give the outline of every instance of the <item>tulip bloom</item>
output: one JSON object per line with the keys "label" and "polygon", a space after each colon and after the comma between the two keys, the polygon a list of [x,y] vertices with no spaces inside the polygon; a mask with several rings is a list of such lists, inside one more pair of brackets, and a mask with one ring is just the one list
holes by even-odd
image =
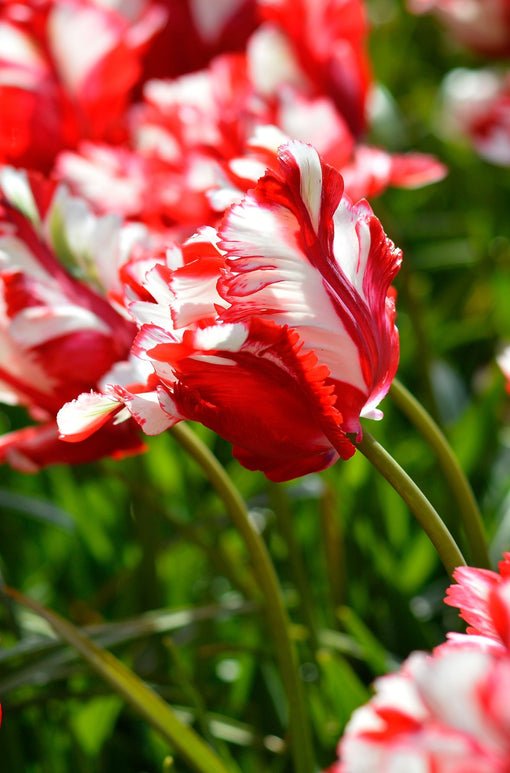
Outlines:
{"label": "tulip bloom", "polygon": [[[415,187],[439,180],[445,175],[445,167],[433,157],[418,153],[392,154],[381,149],[357,144],[346,122],[330,97],[324,95],[312,96],[286,81],[285,73],[275,72],[270,63],[258,63],[251,44],[247,54],[227,54],[214,58],[207,68],[175,79],[153,80],[144,85],[144,102],[134,106],[130,114],[130,146],[117,147],[82,142],[78,152],[61,152],[56,160],[55,172],[79,195],[92,202],[96,209],[103,212],[114,211],[133,220],[141,220],[155,232],[182,241],[203,225],[215,225],[227,207],[255,185],[268,167],[278,169],[277,148],[292,139],[303,140],[313,145],[325,161],[338,169],[344,178],[346,192],[353,200],[378,195],[390,185]],[[264,54],[271,60],[278,57],[274,39],[265,40]],[[271,77],[271,93],[264,76],[268,69]]]}
{"label": "tulip bloom", "polygon": [[413,653],[399,672],[376,680],[376,694],[370,702],[354,712],[339,746],[340,761],[330,768],[329,773],[352,773],[418,771],[425,773],[505,773],[510,763],[510,725],[507,706],[510,681],[510,659],[476,647],[444,647],[432,657],[422,653]]}
{"label": "tulip bloom", "polygon": [[130,101],[131,92],[141,74],[143,56],[150,41],[166,20],[165,7],[142,2],[131,16],[122,14],[122,2],[111,8],[91,0],[48,0],[43,3],[5,3],[0,10],[0,111],[2,118],[0,125],[0,161],[47,171],[51,169],[57,152],[63,148],[74,147],[81,138],[114,142],[121,141],[126,134],[125,113]]}
{"label": "tulip bloom", "polygon": [[507,167],[510,167],[510,73],[488,68],[477,70],[458,68],[447,74],[442,86],[443,122],[445,134],[465,136],[480,156],[491,163]]}
{"label": "tulip bloom", "polygon": [[448,638],[453,642],[460,643],[474,641],[486,646],[510,652],[510,553],[506,553],[498,566],[499,572],[471,567],[458,567],[453,574],[456,583],[448,588],[445,603],[460,609],[460,616],[468,623],[467,634],[450,634]]}
{"label": "tulip bloom", "polygon": [[[71,198],[66,191],[8,167],[0,171],[0,402],[26,406],[35,424],[0,437],[0,460],[24,471],[34,471],[50,463],[87,461],[110,454],[121,455],[143,448],[133,421],[121,427],[105,426],[100,434],[81,447],[71,448],[59,440],[55,417],[61,405],[87,389],[98,389],[104,374],[128,357],[135,330],[133,323],[113,307],[105,295],[107,289],[117,296],[115,275],[120,264],[127,258],[134,240],[142,237],[139,227],[122,228],[119,219],[111,215],[97,219],[82,201]],[[81,276],[81,282],[64,268],[65,263]],[[104,263],[95,259],[99,254]]]}
{"label": "tulip bloom", "polygon": [[325,468],[341,457],[347,459],[356,451],[352,441],[361,438],[360,417],[380,418],[377,406],[389,388],[398,364],[398,335],[394,322],[394,298],[390,285],[400,265],[401,255],[384,233],[381,225],[365,201],[354,205],[344,196],[341,174],[322,162],[313,147],[293,141],[279,151],[279,171],[269,171],[246,197],[227,211],[217,232],[207,241],[204,235],[186,246],[186,262],[178,268],[156,265],[136,287],[139,298],[129,307],[140,328],[132,353],[152,364],[154,376],[142,394],[134,394],[113,384],[104,395],[87,395],[59,412],[59,425],[66,440],[81,439],[98,427],[98,409],[107,417],[124,405],[147,431],[159,431],[183,419],[198,420],[233,443],[235,456],[246,468],[262,470],[270,479],[285,480]]}
{"label": "tulip bloom", "polygon": [[391,773],[419,770],[425,773],[504,773],[510,767],[510,715],[508,709],[508,693],[510,682],[510,554],[506,553],[499,565],[499,572],[463,566],[456,569],[454,576],[457,582],[448,588],[446,603],[460,608],[462,617],[469,623],[467,634],[449,634],[447,642],[434,650],[433,654],[413,653],[405,662],[399,671],[376,680],[374,697],[364,706],[354,712],[338,747],[339,759],[327,773],[365,773],[370,770]]}
{"label": "tulip bloom", "polygon": [[510,5],[507,0],[409,0],[409,9],[416,13],[424,13],[431,12],[443,23],[454,37],[466,46],[478,52],[488,56],[507,56],[510,52]]}
{"label": "tulip bloom", "polygon": [[[255,34],[256,46],[259,53],[255,66],[262,80],[271,81],[274,69],[283,63],[292,83],[300,82],[303,89],[312,93],[330,96],[356,138],[363,132],[366,124],[366,104],[371,85],[370,68],[366,47],[368,28],[365,5],[361,0],[263,0],[260,4],[260,12],[266,23]],[[276,36],[280,41],[280,55],[267,61],[268,35],[270,39]]]}

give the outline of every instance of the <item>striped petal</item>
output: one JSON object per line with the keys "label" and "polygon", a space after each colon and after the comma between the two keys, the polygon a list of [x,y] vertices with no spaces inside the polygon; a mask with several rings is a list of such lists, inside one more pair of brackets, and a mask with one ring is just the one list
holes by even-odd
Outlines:
{"label": "striped petal", "polygon": [[220,230],[221,242],[230,271],[220,283],[220,292],[230,306],[221,319],[235,321],[257,315],[281,325],[288,324],[299,333],[305,351],[314,352],[338,386],[339,404],[348,432],[359,432],[359,416],[363,412],[373,416],[377,404],[387,391],[398,363],[398,338],[394,323],[394,308],[389,286],[399,267],[401,256],[384,234],[382,228],[365,201],[354,205],[342,195],[342,179],[336,171],[322,163],[316,151],[304,143],[292,142],[279,152],[280,172],[267,174],[239,205],[234,205],[226,215]]}

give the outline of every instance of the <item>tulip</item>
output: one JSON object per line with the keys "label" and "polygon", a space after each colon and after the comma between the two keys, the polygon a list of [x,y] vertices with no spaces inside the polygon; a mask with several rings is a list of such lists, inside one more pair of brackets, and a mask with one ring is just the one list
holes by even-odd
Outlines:
{"label": "tulip", "polygon": [[510,554],[506,553],[498,568],[498,572],[467,566],[458,567],[454,573],[455,583],[448,588],[445,603],[460,608],[461,615],[468,624],[467,634],[449,633],[448,640],[430,654],[415,652],[404,662],[399,671],[375,680],[375,696],[352,715],[338,748],[339,759],[327,773],[367,773],[371,771],[398,773],[402,770],[446,773],[504,773],[510,765],[510,715],[508,709],[508,691],[510,684]]}
{"label": "tulip", "polygon": [[[59,440],[55,417],[62,403],[87,390],[100,388],[101,378],[114,366],[128,357],[135,330],[133,323],[107,299],[108,289],[114,298],[118,288],[115,283],[116,267],[126,259],[133,243],[143,235],[143,229],[134,226],[124,229],[119,218],[111,215],[95,218],[84,202],[70,197],[64,188],[57,188],[42,180],[6,167],[0,173],[0,400],[5,403],[25,406],[37,424],[0,436],[0,462],[8,462],[21,470],[32,471],[50,463],[86,461],[110,454],[119,455],[143,448],[133,423],[119,428],[105,427],[100,437],[92,439],[79,449],[71,449]],[[65,268],[64,263],[81,277],[81,282]],[[105,263],[94,260],[99,254]]]}
{"label": "tulip", "polygon": [[366,201],[354,204],[344,196],[341,174],[323,163],[312,146],[293,141],[279,150],[279,171],[269,171],[246,197],[227,211],[216,234],[211,228],[185,246],[183,265],[174,268],[158,263],[140,282],[130,310],[140,328],[132,353],[153,366],[154,375],[144,389],[134,393],[113,383],[98,397],[87,395],[60,411],[59,422],[63,438],[81,440],[98,426],[98,411],[105,420],[124,406],[148,432],[159,431],[183,419],[198,420],[232,442],[234,455],[246,468],[261,470],[272,480],[285,480],[326,468],[340,457],[346,459],[355,452],[354,442],[361,437],[360,417],[381,418],[377,406],[388,390],[398,365],[398,335],[394,322],[394,295],[390,285],[400,265],[401,254],[387,237]]}
{"label": "tulip", "polygon": [[453,37],[466,46],[486,56],[505,57],[510,53],[510,7],[507,0],[409,0],[409,9],[418,14],[431,12],[443,23]]}

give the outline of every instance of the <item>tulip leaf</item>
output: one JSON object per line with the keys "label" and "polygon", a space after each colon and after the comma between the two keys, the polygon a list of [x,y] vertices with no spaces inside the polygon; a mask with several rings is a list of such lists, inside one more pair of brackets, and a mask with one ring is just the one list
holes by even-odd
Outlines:
{"label": "tulip leaf", "polygon": [[182,723],[169,705],[135,674],[109,652],[102,649],[79,629],[56,613],[37,603],[18,591],[4,586],[3,591],[17,602],[27,607],[47,621],[61,638],[76,648],[87,663],[100,676],[141,716],[169,742],[187,761],[190,766],[199,773],[228,773],[229,769],[217,755],[204,742],[194,730]]}

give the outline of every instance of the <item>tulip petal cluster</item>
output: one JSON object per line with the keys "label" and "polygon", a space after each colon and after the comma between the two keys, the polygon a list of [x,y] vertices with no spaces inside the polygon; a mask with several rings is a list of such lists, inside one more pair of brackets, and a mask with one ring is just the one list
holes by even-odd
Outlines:
{"label": "tulip petal cluster", "polygon": [[374,696],[369,703],[355,711],[339,744],[339,760],[330,768],[330,773],[352,773],[416,771],[427,773],[502,773],[510,768],[510,714],[508,705],[510,683],[510,554],[506,553],[498,572],[470,567],[459,567],[453,575],[457,582],[447,590],[446,604],[460,608],[460,615],[469,625],[467,634],[450,634],[447,641],[430,654],[414,652],[397,672],[376,680]]}
{"label": "tulip petal cluster", "polygon": [[507,0],[408,0],[409,9],[416,13],[433,13],[445,26],[451,35],[464,45],[482,54],[495,57],[506,56],[510,53],[510,6]]}
{"label": "tulip petal cluster", "polygon": [[[135,397],[114,385],[96,400],[106,416],[116,410],[112,399],[117,398],[150,434],[183,419],[199,420],[234,444],[234,454],[247,468],[263,470],[272,480],[284,480],[327,467],[339,457],[348,458],[355,452],[351,440],[361,437],[360,417],[380,418],[377,405],[388,390],[398,363],[398,335],[394,322],[394,299],[390,285],[400,265],[401,254],[388,239],[366,201],[354,205],[344,196],[340,173],[323,163],[314,148],[295,141],[279,149],[279,172],[268,172],[245,198],[228,210],[217,232],[209,231],[186,245],[185,263],[174,269],[158,263],[137,285],[135,265],[131,267],[131,288],[139,297],[129,307],[140,328],[132,351],[153,366],[150,388]],[[83,439],[90,413],[90,432],[97,426],[97,413],[92,396],[83,397],[60,411],[59,424],[64,438]],[[156,396],[162,415],[157,419]]]}
{"label": "tulip petal cluster", "polygon": [[[143,446],[132,423],[116,428],[105,426],[100,436],[71,451],[59,438],[55,417],[62,403],[87,389],[96,388],[112,366],[128,357],[135,330],[133,322],[114,309],[106,296],[109,280],[117,281],[115,268],[127,258],[134,240],[141,236],[139,229],[124,228],[116,216],[95,217],[84,202],[72,198],[67,191],[23,172],[5,167],[0,174],[0,397],[4,403],[25,406],[37,424],[0,436],[0,460],[26,471],[34,471],[44,464],[66,461],[84,461],[110,454],[120,455],[140,450]],[[104,262],[90,263],[90,256],[100,253]],[[74,269],[75,277],[65,268],[64,264]],[[91,271],[88,282],[79,281]]]}
{"label": "tulip petal cluster", "polygon": [[[447,170],[435,158],[419,153],[396,154],[363,143],[373,85],[367,47],[368,21],[363,0],[230,0],[139,0],[129,3],[94,0],[38,0],[37,4],[8,1],[0,6],[0,158],[2,173],[1,234],[0,400],[25,406],[32,424],[0,438],[0,460],[29,471],[54,462],[81,461],[143,449],[138,429],[153,435],[186,418],[201,421],[230,440],[241,463],[281,480],[322,468],[353,453],[362,416],[375,417],[397,367],[398,347],[391,282],[401,259],[366,203],[350,203],[379,194],[389,186],[415,187],[441,179]],[[55,417],[63,405],[72,403],[60,412],[60,434],[75,444],[59,440]]]}

